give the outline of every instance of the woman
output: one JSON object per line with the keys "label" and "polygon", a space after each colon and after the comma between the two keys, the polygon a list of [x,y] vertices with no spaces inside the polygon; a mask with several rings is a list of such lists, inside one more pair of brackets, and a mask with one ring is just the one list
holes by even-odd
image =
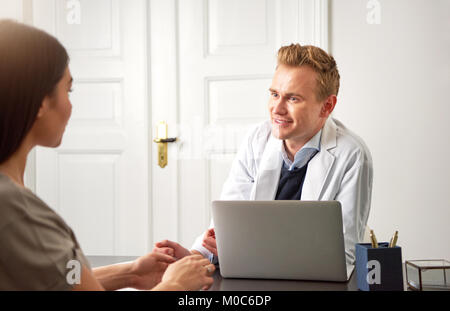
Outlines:
{"label": "woman", "polygon": [[[175,262],[174,257],[156,252],[150,253],[139,258],[134,262],[91,269],[72,231],[62,219],[48,206],[24,186],[24,172],[28,153],[36,146],[55,147],[59,146],[72,109],[68,94],[71,89],[72,79],[68,65],[68,55],[64,47],[53,37],[38,29],[11,21],[0,20],[0,249],[0,290],[113,290],[126,287],[141,289],[166,290],[197,290],[211,285],[214,266],[201,256],[189,256]],[[74,262],[80,265],[79,282],[69,282],[69,268]]]}

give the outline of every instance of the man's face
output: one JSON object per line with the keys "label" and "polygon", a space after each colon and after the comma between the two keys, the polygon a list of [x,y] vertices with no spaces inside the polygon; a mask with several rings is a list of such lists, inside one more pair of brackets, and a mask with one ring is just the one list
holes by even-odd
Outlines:
{"label": "man's face", "polygon": [[309,66],[294,67],[285,65],[279,65],[274,75],[270,91],[269,110],[272,123],[272,134],[279,139],[300,144],[304,144],[315,135],[323,125],[332,109],[326,114],[327,99],[321,102],[317,101],[316,94],[316,89],[317,85],[316,78],[317,73]]}

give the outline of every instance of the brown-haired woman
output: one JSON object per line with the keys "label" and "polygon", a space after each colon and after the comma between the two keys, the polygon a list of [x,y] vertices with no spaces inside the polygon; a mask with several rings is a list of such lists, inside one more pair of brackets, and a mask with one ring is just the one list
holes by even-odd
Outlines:
{"label": "brown-haired woman", "polygon": [[[0,20],[0,248],[0,290],[112,290],[127,287],[142,289],[167,290],[196,290],[210,286],[213,281],[211,277],[214,267],[208,260],[199,255],[186,257],[178,261],[170,255],[153,252],[139,258],[133,262],[91,269],[72,231],[63,219],[34,194],[24,186],[24,172],[28,153],[36,146],[55,147],[59,146],[72,109],[68,94],[71,89],[72,79],[68,65],[69,57],[64,47],[53,37],[38,29],[8,20]],[[80,284],[71,285],[68,281],[68,263],[74,261],[81,263]]]}

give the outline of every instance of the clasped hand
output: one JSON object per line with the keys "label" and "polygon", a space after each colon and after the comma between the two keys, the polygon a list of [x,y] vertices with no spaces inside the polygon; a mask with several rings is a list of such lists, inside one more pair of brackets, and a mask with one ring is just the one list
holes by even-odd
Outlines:
{"label": "clasped hand", "polygon": [[[193,251],[188,250],[178,243],[169,240],[165,240],[155,244],[153,251],[171,256],[176,259],[180,259],[187,256],[194,254],[200,254],[199,252]],[[203,237],[202,246],[204,247],[216,256],[218,256],[216,241],[215,233],[214,228],[209,228],[205,233]]]}

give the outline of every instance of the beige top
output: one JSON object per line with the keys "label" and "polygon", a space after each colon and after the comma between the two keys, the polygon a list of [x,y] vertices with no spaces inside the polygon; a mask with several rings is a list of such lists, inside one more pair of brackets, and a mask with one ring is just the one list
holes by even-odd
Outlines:
{"label": "beige top", "polygon": [[0,173],[0,290],[71,290],[73,286],[67,280],[67,276],[70,271],[69,281],[73,279],[74,266],[67,263],[72,260],[76,260],[83,266],[90,269],[90,265],[82,252],[73,232],[61,217],[32,192],[15,184],[9,177]]}

